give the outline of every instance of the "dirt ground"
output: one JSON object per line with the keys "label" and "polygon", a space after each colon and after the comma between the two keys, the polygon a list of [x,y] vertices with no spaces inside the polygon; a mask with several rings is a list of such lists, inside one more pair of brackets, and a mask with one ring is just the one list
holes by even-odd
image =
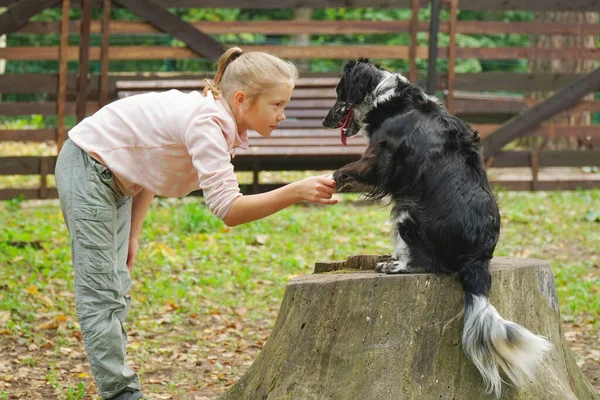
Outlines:
{"label": "dirt ground", "polygon": [[[209,320],[191,326],[179,327],[189,334],[191,329],[196,330],[199,337],[214,340],[210,348],[198,348],[196,340],[176,340],[176,332],[157,333],[156,338],[170,348],[160,357],[148,358],[147,362],[140,362],[138,354],[131,359],[138,360],[132,365],[140,374],[144,389],[155,399],[214,400],[237,380],[251,364],[262,348],[272,327],[269,319],[253,325],[242,317],[240,321],[232,321],[232,316],[212,316]],[[7,399],[96,399],[94,380],[90,377],[82,343],[77,331],[73,331],[67,343],[61,346],[52,346],[56,338],[56,332],[48,331],[46,337],[47,342],[35,343],[28,339],[0,333],[0,394],[4,392]],[[600,340],[598,332],[589,327],[566,323],[564,327],[564,334],[581,370],[590,382],[600,391]],[[79,381],[85,383],[85,392],[78,388]],[[230,337],[235,337],[237,344],[232,349]],[[136,340],[135,331],[130,340]]]}

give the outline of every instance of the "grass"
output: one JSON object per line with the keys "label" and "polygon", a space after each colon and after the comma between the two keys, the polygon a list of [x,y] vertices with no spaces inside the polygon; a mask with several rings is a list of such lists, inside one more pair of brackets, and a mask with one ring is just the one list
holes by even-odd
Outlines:
{"label": "grass", "polygon": [[[345,195],[342,203],[333,207],[294,206],[266,219],[230,229],[211,214],[199,199],[154,201],[144,226],[140,253],[133,274],[133,305],[129,320],[129,351],[131,360],[152,392],[176,396],[195,390],[227,387],[242,373],[264,343],[276,316],[286,283],[293,276],[311,273],[315,262],[342,259],[353,254],[390,253],[388,209],[379,205],[356,205],[354,195]],[[44,388],[60,398],[71,399],[88,398],[95,388],[88,372],[76,320],[68,233],[56,202],[33,204],[14,200],[0,205],[0,344],[11,342],[27,350],[16,357],[18,367],[42,376]],[[596,216],[600,210],[600,190],[550,193],[498,192],[503,221],[502,232],[496,255],[540,258],[551,261],[563,318],[569,326],[582,329],[584,337],[598,337],[600,308],[600,225]],[[0,360],[0,400],[7,392],[3,385],[3,365]],[[20,387],[17,379],[5,380],[13,390]]]}
{"label": "grass", "polygon": [[598,327],[597,317],[600,313],[600,274],[599,265],[600,243],[600,226],[597,221],[586,216],[592,212],[596,212],[600,206],[599,190],[589,192],[558,192],[547,194],[507,193],[499,197],[503,218],[503,229],[496,255],[511,255],[540,258],[550,260],[552,265],[563,316],[568,320],[579,319],[583,322],[588,322]]}

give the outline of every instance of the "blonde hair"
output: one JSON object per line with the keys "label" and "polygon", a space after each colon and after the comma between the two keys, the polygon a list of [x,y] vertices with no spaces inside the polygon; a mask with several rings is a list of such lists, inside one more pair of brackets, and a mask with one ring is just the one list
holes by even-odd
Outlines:
{"label": "blonde hair", "polygon": [[204,96],[210,89],[214,96],[222,96],[229,101],[237,90],[242,90],[247,95],[247,104],[252,104],[261,94],[289,81],[295,82],[298,77],[298,71],[295,65],[266,52],[244,52],[238,47],[231,47],[218,60],[217,70],[212,83],[207,79],[205,80],[207,84],[204,90]]}

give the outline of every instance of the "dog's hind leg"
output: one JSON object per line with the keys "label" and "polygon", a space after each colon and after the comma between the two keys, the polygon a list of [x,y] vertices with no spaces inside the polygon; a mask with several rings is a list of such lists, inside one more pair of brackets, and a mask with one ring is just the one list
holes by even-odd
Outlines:
{"label": "dog's hind leg", "polygon": [[410,250],[407,243],[401,238],[400,230],[402,223],[408,219],[409,217],[407,212],[402,212],[394,219],[394,236],[393,234],[394,249],[391,261],[381,262],[376,265],[376,271],[391,274],[396,274],[418,272],[422,272],[410,267],[409,262],[411,258],[410,255]]}
{"label": "dog's hind leg", "polygon": [[376,267],[376,271],[379,272],[389,274],[395,274],[410,273],[415,272],[408,268],[408,264],[397,260],[386,262],[381,262],[377,263]]}
{"label": "dog's hind leg", "polygon": [[376,271],[385,273],[390,274],[410,273],[414,271],[409,268],[409,262],[410,256],[407,245],[402,239],[398,232],[396,235],[394,250],[391,261],[381,262],[377,263],[376,267]]}

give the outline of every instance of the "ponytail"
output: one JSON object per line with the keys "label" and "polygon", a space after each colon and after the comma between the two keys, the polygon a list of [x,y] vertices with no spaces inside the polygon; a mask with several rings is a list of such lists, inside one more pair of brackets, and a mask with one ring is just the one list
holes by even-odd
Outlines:
{"label": "ponytail", "polygon": [[226,68],[234,61],[243,54],[243,50],[238,47],[233,47],[228,49],[225,53],[221,55],[218,61],[217,71],[215,75],[214,80],[215,85],[213,86],[208,79],[205,79],[206,85],[203,94],[206,96],[208,90],[211,90],[214,96],[219,96],[221,93],[219,86]]}
{"label": "ponytail", "polygon": [[231,47],[218,60],[216,73],[212,82],[206,78],[204,92],[205,97],[209,89],[215,97],[222,96],[229,100],[237,90],[243,90],[246,94],[247,100],[250,104],[261,94],[282,84],[290,83],[294,84],[298,76],[298,71],[295,65],[266,52],[244,52],[238,47]]}

